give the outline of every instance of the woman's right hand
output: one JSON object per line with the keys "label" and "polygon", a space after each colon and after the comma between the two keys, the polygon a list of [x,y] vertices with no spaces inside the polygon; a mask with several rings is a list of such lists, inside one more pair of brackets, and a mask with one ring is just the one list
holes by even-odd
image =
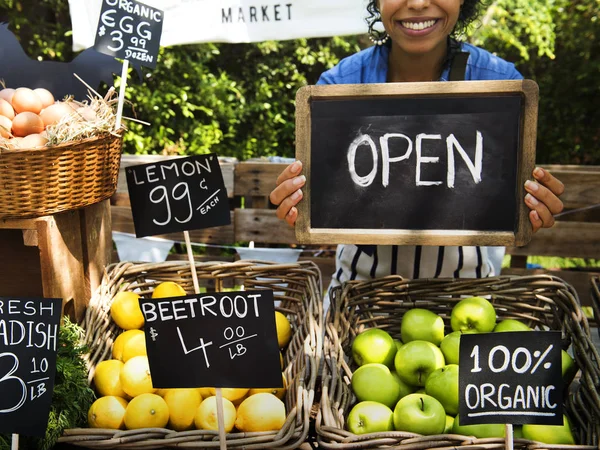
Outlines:
{"label": "woman's right hand", "polygon": [[271,192],[269,197],[271,202],[278,206],[276,213],[278,218],[286,221],[290,226],[294,226],[298,215],[298,211],[296,207],[299,201],[304,197],[301,189],[304,185],[306,180],[305,176],[300,174],[302,167],[301,161],[296,161],[286,167],[278,177],[276,181],[276,188]]}

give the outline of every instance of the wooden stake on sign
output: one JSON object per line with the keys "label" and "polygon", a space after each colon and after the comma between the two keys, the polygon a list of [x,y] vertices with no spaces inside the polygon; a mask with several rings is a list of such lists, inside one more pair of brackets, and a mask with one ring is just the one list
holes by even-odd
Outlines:
{"label": "wooden stake on sign", "polygon": [[[224,424],[224,418],[222,394],[222,389],[217,387],[216,392],[217,414],[220,450],[226,450],[227,448],[226,436]],[[195,264],[195,260],[193,254],[189,233],[186,229],[183,233],[186,245],[188,258],[190,265],[192,276],[195,293],[199,295],[200,289]]]}
{"label": "wooden stake on sign", "polygon": [[12,439],[11,450],[18,450],[19,446],[19,434],[12,434]]}
{"label": "wooden stake on sign", "polygon": [[511,424],[505,424],[505,449],[508,450],[513,450],[514,446],[512,445],[514,444],[513,439],[513,425]]}
{"label": "wooden stake on sign", "polygon": [[115,130],[116,131],[120,130],[121,123],[124,100],[125,92],[125,88],[127,83],[128,69],[129,63],[126,58],[123,63],[122,71],[121,76],[121,83],[120,85],[118,102],[116,119]]}

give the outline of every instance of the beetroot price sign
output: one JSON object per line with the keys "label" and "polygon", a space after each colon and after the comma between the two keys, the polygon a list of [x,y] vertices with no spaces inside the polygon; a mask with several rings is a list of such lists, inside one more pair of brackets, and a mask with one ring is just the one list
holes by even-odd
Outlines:
{"label": "beetroot price sign", "polygon": [[156,388],[227,387],[267,388],[282,386],[273,297],[273,290],[256,290],[205,294],[170,298],[166,300],[140,299],[140,306],[145,318],[146,344],[153,383]]}
{"label": "beetroot price sign", "polygon": [[459,420],[461,424],[487,424],[494,423],[556,425],[563,425],[562,405],[563,401],[563,387],[561,363],[561,332],[550,332],[525,331],[521,332],[488,333],[476,334],[462,334],[460,339],[459,362]]}
{"label": "beetroot price sign", "polygon": [[128,189],[130,197],[136,236],[140,237],[226,225],[231,222],[227,193],[217,156],[213,154],[208,154],[128,167],[126,171]]}
{"label": "beetroot price sign", "polygon": [[62,303],[61,299],[12,298],[0,297],[0,432],[20,434],[32,436],[43,436],[46,430],[54,383],[59,327]]}

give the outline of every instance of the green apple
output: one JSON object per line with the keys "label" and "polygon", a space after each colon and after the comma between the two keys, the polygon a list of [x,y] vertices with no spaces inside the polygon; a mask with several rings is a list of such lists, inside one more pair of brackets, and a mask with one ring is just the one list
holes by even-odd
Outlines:
{"label": "green apple", "polygon": [[561,349],[561,371],[563,380],[566,387],[570,384],[576,374],[578,370],[577,366],[574,360],[567,351]]}
{"label": "green apple", "polygon": [[411,394],[399,400],[395,407],[393,416],[394,426],[397,431],[403,431],[421,434],[422,435],[433,435],[440,434],[444,431],[446,423],[446,414],[441,403],[431,396],[424,394]]}
{"label": "green apple", "polygon": [[370,363],[379,363],[392,367],[396,350],[396,345],[392,337],[384,330],[375,328],[371,328],[364,331],[356,336],[352,344],[352,355],[355,362],[359,366]]}
{"label": "green apple", "polygon": [[443,434],[451,434],[452,432],[454,420],[454,417],[452,416],[446,415],[446,422]]}
{"label": "green apple", "polygon": [[446,364],[459,364],[459,358],[460,338],[462,334],[470,334],[477,333],[477,330],[472,330],[462,331],[454,331],[446,335],[440,344],[440,348],[444,356]]}
{"label": "green apple", "polygon": [[575,442],[569,422],[565,414],[563,417],[563,425],[558,425],[554,426],[550,425],[542,425],[524,424],[522,427],[522,433],[524,438],[547,444],[575,445]]}
{"label": "green apple", "polygon": [[400,398],[415,392],[416,388],[415,386],[412,386],[404,382],[396,372],[395,370],[392,370],[392,374],[396,379],[400,386]]}
{"label": "green apple", "polygon": [[445,364],[444,356],[439,348],[430,342],[420,340],[416,340],[405,344],[397,351],[394,362],[395,369],[400,378],[406,383],[412,386],[424,386],[428,376],[435,370],[444,366]]}
{"label": "green apple", "polygon": [[426,309],[418,308],[414,308],[409,310],[403,315],[400,328],[402,341],[405,344],[417,340],[421,340],[428,341],[438,346],[444,337],[444,323],[442,317],[433,312]]}
{"label": "green apple", "polygon": [[347,426],[349,431],[355,434],[361,434],[390,431],[394,431],[393,415],[393,411],[388,407],[380,403],[371,401],[364,401],[355,405],[350,412],[347,419]]}
{"label": "green apple", "polygon": [[505,319],[496,324],[493,330],[495,332],[500,332],[521,331],[532,331],[532,329],[521,321],[514,319]]}
{"label": "green apple", "polygon": [[513,439],[519,439],[523,438],[522,426],[520,425],[513,425]]}
{"label": "green apple", "polygon": [[397,375],[393,374],[386,365],[377,363],[370,363],[361,366],[353,373],[351,383],[352,389],[357,398],[360,402],[365,401],[374,401],[384,404],[390,408],[393,408],[403,392],[406,393],[405,383],[401,383]]}
{"label": "green apple", "polygon": [[446,414],[454,416],[458,414],[459,402],[459,366],[456,364],[449,364],[436,370],[430,374],[425,383],[425,389],[427,394],[434,397],[441,403],[445,410]]}
{"label": "green apple", "polygon": [[460,426],[459,419],[459,414],[455,418],[452,431],[453,434],[459,434],[467,436],[472,436],[480,438],[506,437],[505,432],[505,424],[487,424],[465,425]]}
{"label": "green apple", "polygon": [[394,339],[394,342],[396,346],[396,350],[400,348],[403,344],[403,342],[402,341],[398,339]]}
{"label": "green apple", "polygon": [[489,301],[482,297],[470,297],[461,300],[454,306],[451,312],[451,327],[453,331],[458,331],[475,330],[481,333],[491,332],[494,328],[496,324],[496,314],[495,309]]}

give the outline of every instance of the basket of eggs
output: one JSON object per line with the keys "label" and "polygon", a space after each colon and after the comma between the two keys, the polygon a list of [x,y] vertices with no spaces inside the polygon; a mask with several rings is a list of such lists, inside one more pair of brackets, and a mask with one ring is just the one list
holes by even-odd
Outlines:
{"label": "basket of eggs", "polygon": [[33,89],[22,87],[14,89],[0,86],[0,219],[23,219],[39,217],[85,207],[109,198],[116,191],[122,145],[123,127],[116,130],[116,119],[115,108],[117,101],[114,89],[109,90],[105,97],[91,96],[89,101],[80,102],[68,97],[57,102],[51,92],[43,88]]}

